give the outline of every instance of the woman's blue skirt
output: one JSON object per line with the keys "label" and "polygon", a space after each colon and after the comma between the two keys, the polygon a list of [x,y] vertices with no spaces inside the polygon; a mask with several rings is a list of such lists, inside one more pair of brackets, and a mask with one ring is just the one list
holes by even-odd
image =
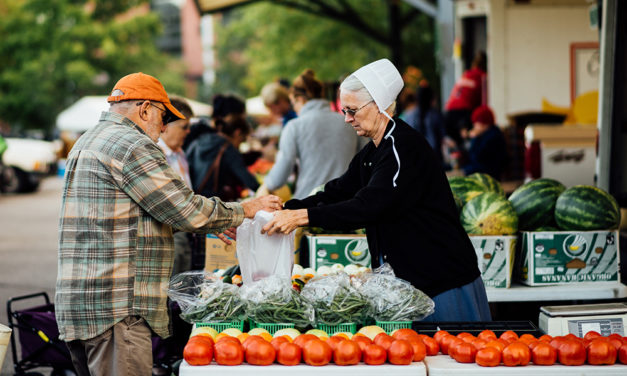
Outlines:
{"label": "woman's blue skirt", "polygon": [[491,315],[484,284],[480,276],[476,280],[461,287],[448,290],[432,298],[435,304],[435,312],[431,315],[422,320],[422,322],[437,322],[456,321],[461,322],[484,321],[491,321]]}

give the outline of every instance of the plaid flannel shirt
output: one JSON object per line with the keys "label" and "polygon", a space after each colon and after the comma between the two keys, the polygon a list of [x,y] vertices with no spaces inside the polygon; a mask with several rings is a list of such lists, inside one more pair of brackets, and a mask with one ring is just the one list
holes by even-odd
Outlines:
{"label": "plaid flannel shirt", "polygon": [[163,337],[169,336],[169,320],[166,303],[168,286],[174,258],[172,228],[187,232],[216,233],[241,224],[245,212],[240,204],[223,202],[217,198],[207,198],[193,193],[168,164],[161,148],[147,136],[143,130],[129,119],[117,113],[103,112],[98,125],[84,134],[77,142],[68,156],[60,217],[58,271],[55,300],[56,316],[61,336],[65,341],[90,339],[102,333],[130,314],[144,317],[154,332]]}

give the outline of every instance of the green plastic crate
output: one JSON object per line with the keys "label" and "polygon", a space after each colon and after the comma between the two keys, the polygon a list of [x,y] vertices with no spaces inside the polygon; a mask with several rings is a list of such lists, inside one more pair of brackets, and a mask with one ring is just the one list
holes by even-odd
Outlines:
{"label": "green plastic crate", "polygon": [[412,321],[376,321],[375,324],[376,325],[380,327],[388,334],[389,334],[395,330],[404,328],[408,328],[411,329],[412,325]]}
{"label": "green plastic crate", "polygon": [[316,328],[324,331],[331,336],[336,333],[343,332],[350,332],[351,334],[355,334],[357,330],[356,327],[357,327],[356,323],[343,323],[336,325],[329,325],[321,323],[316,325]]}
{"label": "green plastic crate", "polygon": [[258,323],[253,320],[249,320],[250,328],[250,329],[257,328],[262,328],[266,330],[271,334],[273,335],[279,330],[283,329],[294,328],[296,324],[290,323]]}
{"label": "green plastic crate", "polygon": [[231,328],[236,328],[243,332],[244,328],[244,320],[239,321],[231,322],[203,322],[195,323],[195,327],[210,327],[214,329],[219,333],[226,329]]}

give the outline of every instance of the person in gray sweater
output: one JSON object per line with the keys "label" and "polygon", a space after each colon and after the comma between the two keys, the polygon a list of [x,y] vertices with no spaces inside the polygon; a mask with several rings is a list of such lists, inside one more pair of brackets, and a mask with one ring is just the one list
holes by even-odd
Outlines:
{"label": "person in gray sweater", "polygon": [[264,183],[258,192],[272,191],[278,189],[286,183],[296,164],[298,164],[298,173],[293,198],[300,199],[307,197],[315,188],[339,176],[346,171],[352,158],[369,140],[359,137],[341,115],[331,111],[330,104],[323,96],[323,84],[315,78],[314,71],[307,69],[295,79],[290,90],[290,98],[299,117],[288,121],[281,134],[276,161],[270,172],[265,178]]}

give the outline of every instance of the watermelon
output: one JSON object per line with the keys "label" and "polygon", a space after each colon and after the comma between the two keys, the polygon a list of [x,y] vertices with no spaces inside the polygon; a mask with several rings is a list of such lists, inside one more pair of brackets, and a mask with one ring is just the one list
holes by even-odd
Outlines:
{"label": "watermelon", "polygon": [[556,222],[560,228],[567,231],[582,230],[587,231],[613,229],[617,228],[620,222],[620,209],[617,202],[613,197],[603,190],[593,186],[583,185],[578,185],[565,190],[557,199],[555,211],[555,218]]}
{"label": "watermelon", "polygon": [[464,205],[460,218],[463,226],[467,233],[471,235],[506,235],[517,233],[518,219],[516,213],[511,203],[505,198],[498,194],[490,192],[486,192],[480,194],[473,198]]}
{"label": "watermelon", "polygon": [[449,178],[449,184],[454,195],[461,199],[462,204],[466,204],[469,200],[481,193],[486,192],[486,188],[481,184],[475,180],[471,179],[467,177],[461,177],[457,176]]}
{"label": "watermelon", "polygon": [[541,226],[535,229],[534,231],[537,232],[555,232],[560,231],[559,228],[552,226],[548,225],[550,226]]}
{"label": "watermelon", "polygon": [[561,193],[565,191],[566,187],[556,180],[545,178],[541,178],[527,183],[521,186],[514,191],[509,198],[517,214],[519,221],[519,229],[523,231],[532,231],[539,227],[551,225],[553,221],[556,202]]}
{"label": "watermelon", "polygon": [[488,174],[482,173],[477,172],[467,176],[468,178],[476,181],[485,187],[485,191],[499,194],[505,197],[505,192],[501,185],[498,181]]}

